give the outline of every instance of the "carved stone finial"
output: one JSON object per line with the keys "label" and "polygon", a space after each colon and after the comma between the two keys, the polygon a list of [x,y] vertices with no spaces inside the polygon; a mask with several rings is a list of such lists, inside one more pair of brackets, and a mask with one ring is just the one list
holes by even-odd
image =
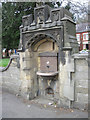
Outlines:
{"label": "carved stone finial", "polygon": [[36,2],[36,7],[40,7],[40,6],[44,5],[44,2]]}

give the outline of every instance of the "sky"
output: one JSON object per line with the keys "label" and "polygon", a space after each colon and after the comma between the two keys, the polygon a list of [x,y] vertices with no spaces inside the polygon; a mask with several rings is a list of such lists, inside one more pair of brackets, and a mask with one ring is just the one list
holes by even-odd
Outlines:
{"label": "sky", "polygon": [[[80,3],[85,3],[87,2],[90,1],[90,0],[64,0],[64,1],[73,1],[73,2],[78,2],[79,1]],[[13,1],[14,2],[14,1],[20,2],[24,0],[0,0],[0,2],[4,2],[4,1]],[[43,0],[25,0],[25,1],[31,1],[31,2],[35,2],[36,1],[37,2],[37,1],[43,1]],[[51,1],[57,1],[57,0],[51,0]],[[44,1],[48,1],[48,0],[44,0]],[[58,1],[60,1],[58,0]]]}
{"label": "sky", "polygon": [[[90,1],[90,0],[64,0],[64,4],[70,1],[70,2],[74,3],[79,2],[80,4],[84,4],[88,5],[88,1]],[[58,0],[58,1],[59,1],[60,0]]]}
{"label": "sky", "polygon": [[90,0],[70,0],[76,2],[85,3],[89,1]]}
{"label": "sky", "polygon": [[[63,6],[64,6],[68,3],[67,2],[71,1],[70,2],[74,3],[78,2],[83,5],[88,6],[88,2],[90,5],[90,0],[43,0],[46,1],[64,1],[62,5]],[[44,1],[42,0],[0,0],[0,5],[1,7],[1,2],[7,1],[8,3],[8,1],[17,2],[15,1],[20,2],[24,2],[22,1],[26,2],[24,1],[29,2],[33,2]]]}

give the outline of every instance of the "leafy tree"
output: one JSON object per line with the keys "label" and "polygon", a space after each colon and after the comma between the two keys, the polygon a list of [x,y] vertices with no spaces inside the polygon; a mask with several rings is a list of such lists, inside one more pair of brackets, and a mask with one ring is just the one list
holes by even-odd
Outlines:
{"label": "leafy tree", "polygon": [[22,16],[33,13],[33,10],[36,4],[33,2],[24,2],[26,3],[20,2],[13,3],[7,2],[9,3],[2,3],[2,45],[3,49],[4,47],[8,49],[13,48],[18,48],[19,40],[19,36],[20,32],[19,31],[19,27],[21,24],[22,20]]}
{"label": "leafy tree", "polygon": [[65,7],[67,10],[70,10],[71,6],[70,7],[70,3],[69,1]]}
{"label": "leafy tree", "polygon": [[[2,48],[12,49],[13,48],[18,48],[20,36],[19,26],[21,25],[22,21],[22,16],[30,14],[33,14],[34,10],[34,7],[36,7],[36,3],[34,2],[5,2],[7,3],[2,3]],[[59,1],[61,2],[44,2],[44,4],[48,4],[50,7],[54,8],[57,3],[58,8],[59,7],[62,5],[63,1]],[[69,11],[70,8],[69,4],[67,4],[66,9],[68,9]],[[42,4],[41,2],[40,4]]]}

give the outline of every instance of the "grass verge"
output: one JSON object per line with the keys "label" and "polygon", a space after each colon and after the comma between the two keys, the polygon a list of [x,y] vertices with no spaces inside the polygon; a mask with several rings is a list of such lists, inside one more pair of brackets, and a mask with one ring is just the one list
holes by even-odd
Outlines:
{"label": "grass verge", "polygon": [[10,59],[8,58],[3,58],[5,59],[0,59],[0,67],[6,67],[8,64]]}

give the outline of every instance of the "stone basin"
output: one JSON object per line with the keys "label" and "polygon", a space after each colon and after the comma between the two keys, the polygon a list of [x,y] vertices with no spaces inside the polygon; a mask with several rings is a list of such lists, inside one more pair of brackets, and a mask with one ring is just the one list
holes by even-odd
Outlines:
{"label": "stone basin", "polygon": [[49,72],[47,73],[38,71],[37,74],[37,75],[42,76],[54,76],[58,74],[58,71],[54,72]]}

